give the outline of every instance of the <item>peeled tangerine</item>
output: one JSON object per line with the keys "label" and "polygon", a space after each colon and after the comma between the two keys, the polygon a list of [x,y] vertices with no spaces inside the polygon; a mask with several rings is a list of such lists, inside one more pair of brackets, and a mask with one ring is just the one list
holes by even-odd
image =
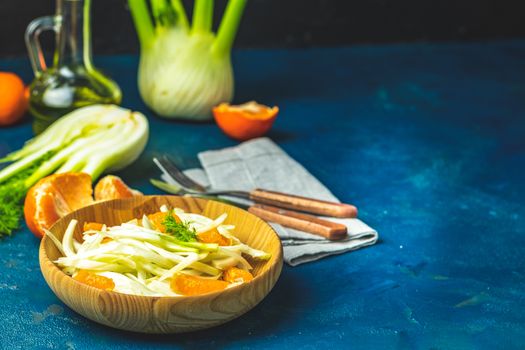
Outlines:
{"label": "peeled tangerine", "polygon": [[223,274],[222,278],[226,281],[232,283],[239,282],[243,282],[245,283],[250,281],[254,278],[252,274],[248,271],[235,267],[230,267],[223,272]]}
{"label": "peeled tangerine", "polygon": [[243,141],[261,136],[270,130],[279,111],[277,106],[271,108],[253,101],[247,103],[239,105],[231,105],[223,103],[213,109],[213,114],[218,125],[224,133],[236,140]]}
{"label": "peeled tangerine", "polygon": [[173,276],[171,281],[170,286],[173,291],[178,294],[191,296],[209,293],[226,289],[229,283],[224,281],[218,280],[208,279],[200,277],[183,274],[177,274]]}
{"label": "peeled tangerine", "polygon": [[57,220],[70,212],[93,203],[91,181],[90,175],[83,173],[62,173],[45,177],[35,184],[28,192],[25,199],[24,208],[24,215],[28,228],[39,238],[43,237],[44,233],[44,229],[49,229]]}
{"label": "peeled tangerine", "polygon": [[85,270],[80,270],[72,277],[76,280],[84,284],[97,288],[110,291],[115,288],[115,284],[112,279],[102,276],[96,274]]}
{"label": "peeled tangerine", "polygon": [[104,225],[100,223],[94,222],[85,222],[83,226],[83,232],[95,230],[93,231],[98,231],[102,230]]}
{"label": "peeled tangerine", "polygon": [[[43,178],[32,187],[29,190],[26,196],[24,206],[24,215],[28,227],[35,236],[42,238],[44,234],[44,230],[49,228],[60,218],[73,211],[94,203],[91,176],[85,173],[76,173],[71,172],[67,173],[55,174]],[[138,195],[139,192],[131,189],[119,178],[115,176],[109,175],[99,181],[95,189],[95,196],[96,200],[102,200],[122,198]]]}
{"label": "peeled tangerine", "polygon": [[[165,220],[168,213],[162,212],[158,212],[153,214],[148,215],[148,218],[150,221],[155,227],[157,229],[161,232],[165,233],[166,229],[163,223]],[[176,222],[179,223],[181,222],[180,218],[176,215],[172,213],[171,215],[174,217]]]}
{"label": "peeled tangerine", "polygon": [[227,246],[231,245],[231,240],[225,237],[218,232],[216,228],[212,229],[212,230],[200,233],[197,236],[197,240],[198,238],[199,242],[206,243],[215,243],[219,245],[220,246]]}
{"label": "peeled tangerine", "polygon": [[130,198],[138,195],[142,195],[142,193],[127,186],[121,178],[117,176],[111,175],[107,175],[99,181],[95,188],[95,200],[99,201],[103,200],[107,200],[125,198]]}

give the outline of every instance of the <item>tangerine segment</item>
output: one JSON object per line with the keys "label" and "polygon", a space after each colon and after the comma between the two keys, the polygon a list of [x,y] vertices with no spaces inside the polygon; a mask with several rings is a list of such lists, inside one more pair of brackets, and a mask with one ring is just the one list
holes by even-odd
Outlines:
{"label": "tangerine segment", "polygon": [[44,234],[44,229],[50,228],[60,217],[57,212],[55,206],[55,197],[53,188],[51,184],[45,182],[41,183],[39,182],[29,190],[25,198],[24,213],[26,223],[30,231],[37,237],[42,238]]}
{"label": "tangerine segment", "polygon": [[95,187],[95,200],[99,201],[106,200],[125,198],[130,198],[141,194],[140,192],[132,189],[119,177],[112,175],[107,175],[99,181]]}
{"label": "tangerine segment", "polygon": [[115,284],[113,280],[109,278],[102,276],[96,274],[86,270],[79,270],[73,278],[78,281],[84,284],[97,288],[110,291],[115,288]]}
{"label": "tangerine segment", "polygon": [[[60,207],[61,202],[57,201],[57,207],[61,216],[65,215],[72,211],[76,210],[89,205],[93,203],[92,193],[93,195],[91,176],[85,173],[73,173],[69,173],[57,174],[51,175],[51,180],[54,187],[60,194],[66,205],[64,209]],[[65,209],[61,212],[59,211]]]}
{"label": "tangerine segment", "polygon": [[100,223],[94,222],[85,222],[83,226],[83,230],[84,232],[93,230],[94,231],[101,231],[104,225]]}
{"label": "tangerine segment", "polygon": [[60,218],[72,211],[93,203],[91,183],[91,179],[90,175],[83,173],[63,173],[61,174],[56,174],[40,179],[34,186],[30,188],[26,196],[24,206],[24,216],[28,227],[34,235],[40,238],[44,236],[44,230],[49,228]]}
{"label": "tangerine segment", "polygon": [[171,281],[170,286],[173,291],[178,294],[190,296],[204,294],[213,292],[223,290],[229,286],[227,282],[219,280],[207,279],[201,277],[182,274],[177,274],[173,276]]}
{"label": "tangerine segment", "polygon": [[[152,214],[148,215],[148,218],[153,225],[154,225],[156,229],[165,234],[166,230],[166,229],[163,223],[167,217],[168,213],[164,212],[159,212]],[[175,213],[170,214],[174,217],[177,223],[181,223],[181,220]]]}
{"label": "tangerine segment", "polygon": [[[96,222],[85,222],[83,226],[83,232],[90,231],[100,231],[102,230],[104,225]],[[109,237],[104,237],[101,242],[103,244],[112,241],[113,239]]]}
{"label": "tangerine segment", "polygon": [[241,281],[245,283],[250,281],[254,278],[252,274],[248,271],[235,267],[231,267],[224,270],[222,278],[226,281],[232,283]]}
{"label": "tangerine segment", "polygon": [[198,241],[204,243],[215,243],[219,245],[220,246],[227,246],[231,245],[231,240],[220,234],[216,228],[213,229],[205,232],[203,232],[198,234],[197,237]]}

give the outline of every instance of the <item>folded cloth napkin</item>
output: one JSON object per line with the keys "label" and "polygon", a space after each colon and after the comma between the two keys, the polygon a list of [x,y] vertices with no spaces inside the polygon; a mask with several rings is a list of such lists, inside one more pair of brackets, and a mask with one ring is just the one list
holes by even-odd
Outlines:
{"label": "folded cloth napkin", "polygon": [[[242,143],[238,146],[217,150],[206,151],[198,154],[203,169],[190,169],[184,172],[196,181],[213,189],[228,189],[249,191],[258,188],[283,192],[330,201],[339,202],[335,196],[301,165],[284,152],[281,148],[268,138],[260,138]],[[335,221],[346,225],[348,229],[348,238],[338,241],[331,241],[319,236],[283,227],[279,224],[271,223],[283,243],[284,261],[292,266],[320,259],[327,256],[344,253],[374,244],[378,238],[377,232],[359,219],[340,219],[321,217],[325,219]],[[239,199],[231,197],[227,199],[239,201]],[[169,178],[163,177],[165,181],[170,182]]]}

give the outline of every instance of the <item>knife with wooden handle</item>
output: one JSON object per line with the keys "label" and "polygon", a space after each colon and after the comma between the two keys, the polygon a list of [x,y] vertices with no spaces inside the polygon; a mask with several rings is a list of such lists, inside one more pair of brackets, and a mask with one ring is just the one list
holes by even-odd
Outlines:
{"label": "knife with wooden handle", "polygon": [[264,220],[277,223],[283,226],[318,235],[326,238],[330,240],[339,240],[345,238],[347,235],[347,228],[345,225],[329,221],[305,214],[266,205],[257,204],[248,208],[248,211]]}
{"label": "knife with wooden handle", "polygon": [[342,218],[353,218],[357,217],[357,208],[354,206],[349,204],[332,202],[288,194],[260,189],[255,189],[249,193],[249,199],[255,202],[272,206],[301,211],[326,216]]}

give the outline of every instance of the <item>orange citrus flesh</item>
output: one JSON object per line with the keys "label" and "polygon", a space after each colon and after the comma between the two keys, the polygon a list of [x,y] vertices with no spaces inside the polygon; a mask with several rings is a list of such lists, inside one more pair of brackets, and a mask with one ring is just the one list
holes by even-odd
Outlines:
{"label": "orange citrus flesh", "polygon": [[99,181],[95,187],[95,200],[97,201],[117,199],[124,198],[129,198],[142,194],[137,191],[132,189],[119,177],[112,175],[107,175]]}
{"label": "orange citrus flesh", "polygon": [[248,271],[235,267],[230,267],[225,270],[222,277],[224,281],[231,283],[237,282],[241,281],[246,283],[250,281],[254,278],[252,274]]}
{"label": "orange citrus flesh", "polygon": [[178,294],[190,296],[204,294],[213,292],[223,290],[228,287],[228,282],[217,280],[207,279],[196,276],[187,275],[183,274],[177,274],[173,276],[171,281],[170,286],[173,291]]}
{"label": "orange citrus flesh", "polygon": [[197,237],[198,241],[204,243],[216,243],[220,246],[227,246],[231,245],[231,240],[225,237],[218,232],[216,228],[213,229],[205,232],[203,232],[198,234]]}
{"label": "orange citrus flesh", "polygon": [[94,222],[85,222],[83,226],[83,230],[84,232],[92,230],[97,231],[101,231],[104,225],[100,223]]}
{"label": "orange citrus flesh", "polygon": [[102,276],[96,274],[85,270],[79,270],[73,278],[78,281],[84,284],[97,288],[110,291],[115,288],[115,284],[112,279]]}
{"label": "orange citrus flesh", "polygon": [[0,126],[5,126],[13,124],[20,120],[23,116],[28,106],[28,91],[25,87],[23,81],[16,74],[8,72],[0,72]]}
{"label": "orange citrus flesh", "polygon": [[[104,225],[99,223],[93,222],[85,222],[83,226],[83,232],[94,230],[95,231],[101,231]],[[106,243],[111,241],[113,240],[109,237],[104,237],[101,242],[102,243]]]}
{"label": "orange citrus flesh", "polygon": [[[62,216],[70,212],[84,207],[93,203],[91,185],[92,183],[91,176],[85,173],[63,173],[61,174],[55,174],[48,177],[53,186],[65,201],[64,212],[59,212]],[[61,209],[63,208],[57,207]]]}
{"label": "orange citrus flesh", "polygon": [[240,105],[230,105],[227,103],[222,103],[215,109],[219,112],[234,113],[241,114],[244,118],[253,119],[263,120],[271,118],[278,113],[278,107],[272,107],[272,108],[259,104],[255,101],[251,101]]}
{"label": "orange citrus flesh", "polygon": [[242,141],[261,136],[270,130],[279,111],[279,107],[269,107],[259,104],[253,101],[240,105],[231,105],[223,103],[213,109],[213,114],[219,128],[226,134],[232,138],[237,140]]}
{"label": "orange citrus flesh", "polygon": [[[153,214],[148,215],[148,218],[150,221],[160,232],[165,233],[166,229],[163,223],[167,217],[168,213],[162,212],[158,212]],[[174,217],[177,223],[180,223],[181,221],[179,217],[173,213],[171,215]]]}
{"label": "orange citrus flesh", "polygon": [[60,218],[73,211],[93,203],[91,181],[90,175],[83,173],[63,173],[49,176],[42,179],[29,189],[25,199],[24,208],[24,215],[28,228],[38,237],[43,237],[44,233],[44,229],[48,229]]}

